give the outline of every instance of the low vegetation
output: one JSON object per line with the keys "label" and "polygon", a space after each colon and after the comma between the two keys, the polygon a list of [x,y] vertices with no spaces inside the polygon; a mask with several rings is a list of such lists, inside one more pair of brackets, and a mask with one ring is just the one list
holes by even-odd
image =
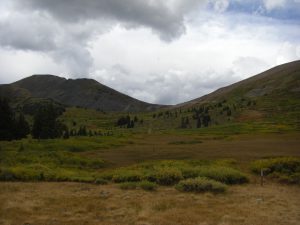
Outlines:
{"label": "low vegetation", "polygon": [[[156,188],[156,185],[164,185],[171,186],[176,185],[176,189],[184,191],[192,191],[199,192],[203,191],[220,192],[224,192],[226,188],[226,184],[232,185],[235,184],[240,184],[248,182],[248,178],[247,175],[234,168],[234,161],[230,160],[217,160],[213,161],[205,160],[164,160],[162,161],[148,162],[142,163],[127,167],[115,169],[109,172],[105,172],[99,175],[103,179],[117,183],[121,183],[119,188],[126,189],[135,189],[138,187],[148,190],[152,190]],[[191,188],[187,186],[191,184]]]}
{"label": "low vegetation", "polygon": [[278,158],[274,158],[258,160],[253,162],[251,167],[253,172],[257,174],[260,174],[262,169],[264,174],[268,176],[269,177],[274,178],[282,182],[287,183],[300,184],[300,158],[294,157],[280,157]]}
{"label": "low vegetation", "polygon": [[0,148],[0,180],[11,180],[34,181],[38,180],[49,181],[67,181],[92,182],[96,179],[94,173],[105,166],[105,162],[98,158],[87,157],[81,154],[83,152],[87,149],[91,149],[101,147],[101,144],[97,144],[96,140],[93,140],[85,138],[77,138],[79,139],[57,140],[41,140],[39,141],[30,139],[10,142],[2,142]]}
{"label": "low vegetation", "polygon": [[152,182],[146,181],[142,181],[139,183],[139,187],[144,190],[151,191],[156,190],[157,188],[157,184]]}
{"label": "low vegetation", "polygon": [[119,184],[119,187],[124,190],[133,190],[138,188],[148,191],[153,191],[157,189],[157,184],[152,182],[147,181],[143,180],[145,181],[137,182],[126,182]]}
{"label": "low vegetation", "polygon": [[180,181],[175,187],[177,190],[187,192],[206,192],[221,193],[226,191],[227,186],[224,184],[220,182],[204,177],[199,177],[195,178],[192,178],[185,180]]}
{"label": "low vegetation", "polygon": [[133,190],[137,188],[137,183],[135,182],[123,182],[125,183],[121,183],[119,186],[121,189],[126,190]]}

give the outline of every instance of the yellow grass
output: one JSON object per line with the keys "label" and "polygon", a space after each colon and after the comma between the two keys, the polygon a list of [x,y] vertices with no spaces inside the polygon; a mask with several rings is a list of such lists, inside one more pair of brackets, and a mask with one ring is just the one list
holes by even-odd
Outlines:
{"label": "yellow grass", "polygon": [[296,225],[300,223],[300,190],[298,186],[287,186],[268,182],[263,188],[255,180],[252,184],[231,187],[227,193],[214,195],[209,193],[201,194],[195,194],[181,193],[170,187],[159,187],[158,191],[150,192],[142,190],[120,190],[117,185],[100,186],[89,184],[67,183],[8,183],[4,182],[0,183],[0,225],[21,225],[25,224],[40,225],[52,224],[63,225],[93,225],[97,224],[110,225],[124,224],[151,225],[237,225]]}

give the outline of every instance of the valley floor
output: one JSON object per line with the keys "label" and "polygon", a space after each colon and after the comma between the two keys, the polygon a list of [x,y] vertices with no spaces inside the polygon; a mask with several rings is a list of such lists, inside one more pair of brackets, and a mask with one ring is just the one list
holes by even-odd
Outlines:
{"label": "valley floor", "polygon": [[91,184],[71,183],[52,183],[42,182],[34,183],[0,182],[0,225],[6,225],[72,225],[94,225],[98,224],[109,225],[127,224],[148,225],[153,224],[174,225],[178,224],[187,225],[233,225],[237,224],[252,225],[300,225],[300,197],[299,186],[290,186],[268,182],[261,188],[257,179],[248,184],[230,187],[227,193],[215,195],[209,193],[201,194],[190,194],[178,192],[173,187],[160,187],[157,191],[149,192],[142,190],[122,190],[113,184],[100,186]]}
{"label": "valley floor", "polygon": [[169,159],[213,159],[232,158],[237,160],[239,164],[247,164],[253,160],[268,157],[291,156],[300,156],[300,133],[279,134],[233,135],[229,136],[215,135],[199,135],[195,132],[190,134],[166,134],[136,135],[130,138],[131,142],[127,145],[98,150],[91,152],[85,152],[81,154],[85,156],[100,158],[110,162],[110,166],[117,167],[129,165],[143,161]]}
{"label": "valley floor", "polygon": [[[286,185],[267,179],[264,187],[260,186],[259,176],[250,172],[249,164],[254,160],[267,157],[284,156],[300,156],[299,148],[300,144],[299,133],[296,133],[279,134],[235,135],[228,136],[216,135],[200,135],[196,133],[184,134],[136,134],[117,139],[113,137],[101,137],[43,141],[37,143],[31,140],[24,140],[24,150],[19,151],[20,142],[2,143],[3,149],[7,149],[4,155],[10,153],[13,157],[30,153],[30,149],[36,146],[42,146],[41,149],[63,149],[68,147],[67,143],[80,147],[78,143],[82,143],[82,148],[87,150],[73,153],[91,159],[102,159],[109,163],[104,168],[100,168],[98,172],[129,165],[143,161],[169,159],[217,159],[232,158],[237,161],[237,167],[249,175],[250,183],[242,185],[234,185],[229,187],[227,192],[223,194],[202,193],[198,194],[178,192],[174,187],[159,186],[156,191],[134,190],[121,190],[118,185],[111,182],[107,185],[98,185],[90,183],[54,182],[0,182],[0,225],[143,225],[300,225],[300,185]],[[95,146],[85,144],[89,140],[94,142]],[[119,146],[113,146],[118,142]]]}

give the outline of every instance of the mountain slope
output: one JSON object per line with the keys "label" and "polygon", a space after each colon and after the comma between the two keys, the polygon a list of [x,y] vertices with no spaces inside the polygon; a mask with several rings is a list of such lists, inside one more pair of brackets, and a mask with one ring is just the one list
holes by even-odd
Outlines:
{"label": "mountain slope", "polygon": [[11,84],[1,85],[0,88],[0,96],[6,96],[16,102],[23,102],[31,98],[52,99],[62,104],[69,106],[76,106],[101,110],[106,111],[147,111],[156,109],[162,106],[147,103],[138,100],[116,91],[91,79],[67,79],[51,75],[34,75]]}
{"label": "mountain slope", "polygon": [[[257,98],[269,96],[276,96],[281,98],[283,97],[300,98],[300,61],[295,61],[293,62],[287,63],[273,68],[264,72],[249,78],[233,84],[226,87],[221,88],[209,94],[185,103],[179,104],[180,106],[184,106],[214,101],[227,98]],[[274,103],[276,103],[276,99],[274,99]]]}
{"label": "mountain slope", "polygon": [[170,108],[172,114],[177,116],[172,120],[176,120],[173,124],[178,127],[187,128],[203,127],[205,123],[205,127],[210,126],[232,123],[250,123],[254,124],[253,122],[269,124],[271,126],[283,125],[292,129],[300,130],[300,61],[290,62],[273,68],[257,75],[225,87],[219,89],[209,94],[193,100],[174,106]]}

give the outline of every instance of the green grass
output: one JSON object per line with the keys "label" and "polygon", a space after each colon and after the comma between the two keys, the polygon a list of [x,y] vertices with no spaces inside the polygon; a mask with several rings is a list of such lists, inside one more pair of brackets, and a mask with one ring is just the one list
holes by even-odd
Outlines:
{"label": "green grass", "polygon": [[153,191],[157,189],[157,184],[156,184],[152,182],[147,181],[143,180],[145,181],[135,182],[128,182],[120,183],[119,186],[121,189],[126,190],[132,190],[140,188],[141,189],[148,191]]}
{"label": "green grass", "polygon": [[[0,159],[0,179],[5,180],[51,180],[63,181],[67,180],[72,181],[82,181],[86,182],[94,180],[94,173],[99,169],[103,168],[107,165],[102,159],[90,157],[80,154],[85,152],[97,149],[101,149],[109,143],[107,140],[98,140],[95,138],[89,138],[74,138],[66,140],[59,139],[51,140],[34,140],[30,139],[8,142],[1,142]],[[75,147],[77,151],[73,151]]]}
{"label": "green grass", "polygon": [[192,178],[185,180],[180,181],[175,187],[177,190],[185,192],[206,192],[221,193],[226,191],[227,187],[226,185],[220,182],[206,178],[207,177],[198,177],[196,178]]}
{"label": "green grass", "polygon": [[138,184],[141,189],[148,191],[153,191],[157,189],[157,184],[152,182],[146,181],[140,181],[142,182],[138,182],[140,183]]}
{"label": "green grass", "polygon": [[142,173],[140,171],[130,170],[117,170],[112,176],[112,181],[117,183],[128,182],[134,182],[142,180]]}
{"label": "green grass", "polygon": [[251,168],[254,173],[259,174],[261,173],[261,170],[263,170],[264,174],[268,176],[276,179],[280,181],[285,183],[289,183],[300,184],[300,158],[294,157],[280,157],[276,158],[271,158],[267,159],[257,160],[252,163]]}
{"label": "green grass", "polygon": [[232,160],[217,160],[213,161],[203,160],[166,160],[162,161],[147,162],[138,164],[126,167],[116,169],[109,172],[104,172],[100,177],[117,183],[121,183],[147,181],[159,184],[160,185],[172,185],[176,184],[182,180],[189,178],[194,178],[199,176],[208,178],[217,181],[228,184],[239,184],[248,182],[248,178],[247,175],[232,167],[234,164]]}

